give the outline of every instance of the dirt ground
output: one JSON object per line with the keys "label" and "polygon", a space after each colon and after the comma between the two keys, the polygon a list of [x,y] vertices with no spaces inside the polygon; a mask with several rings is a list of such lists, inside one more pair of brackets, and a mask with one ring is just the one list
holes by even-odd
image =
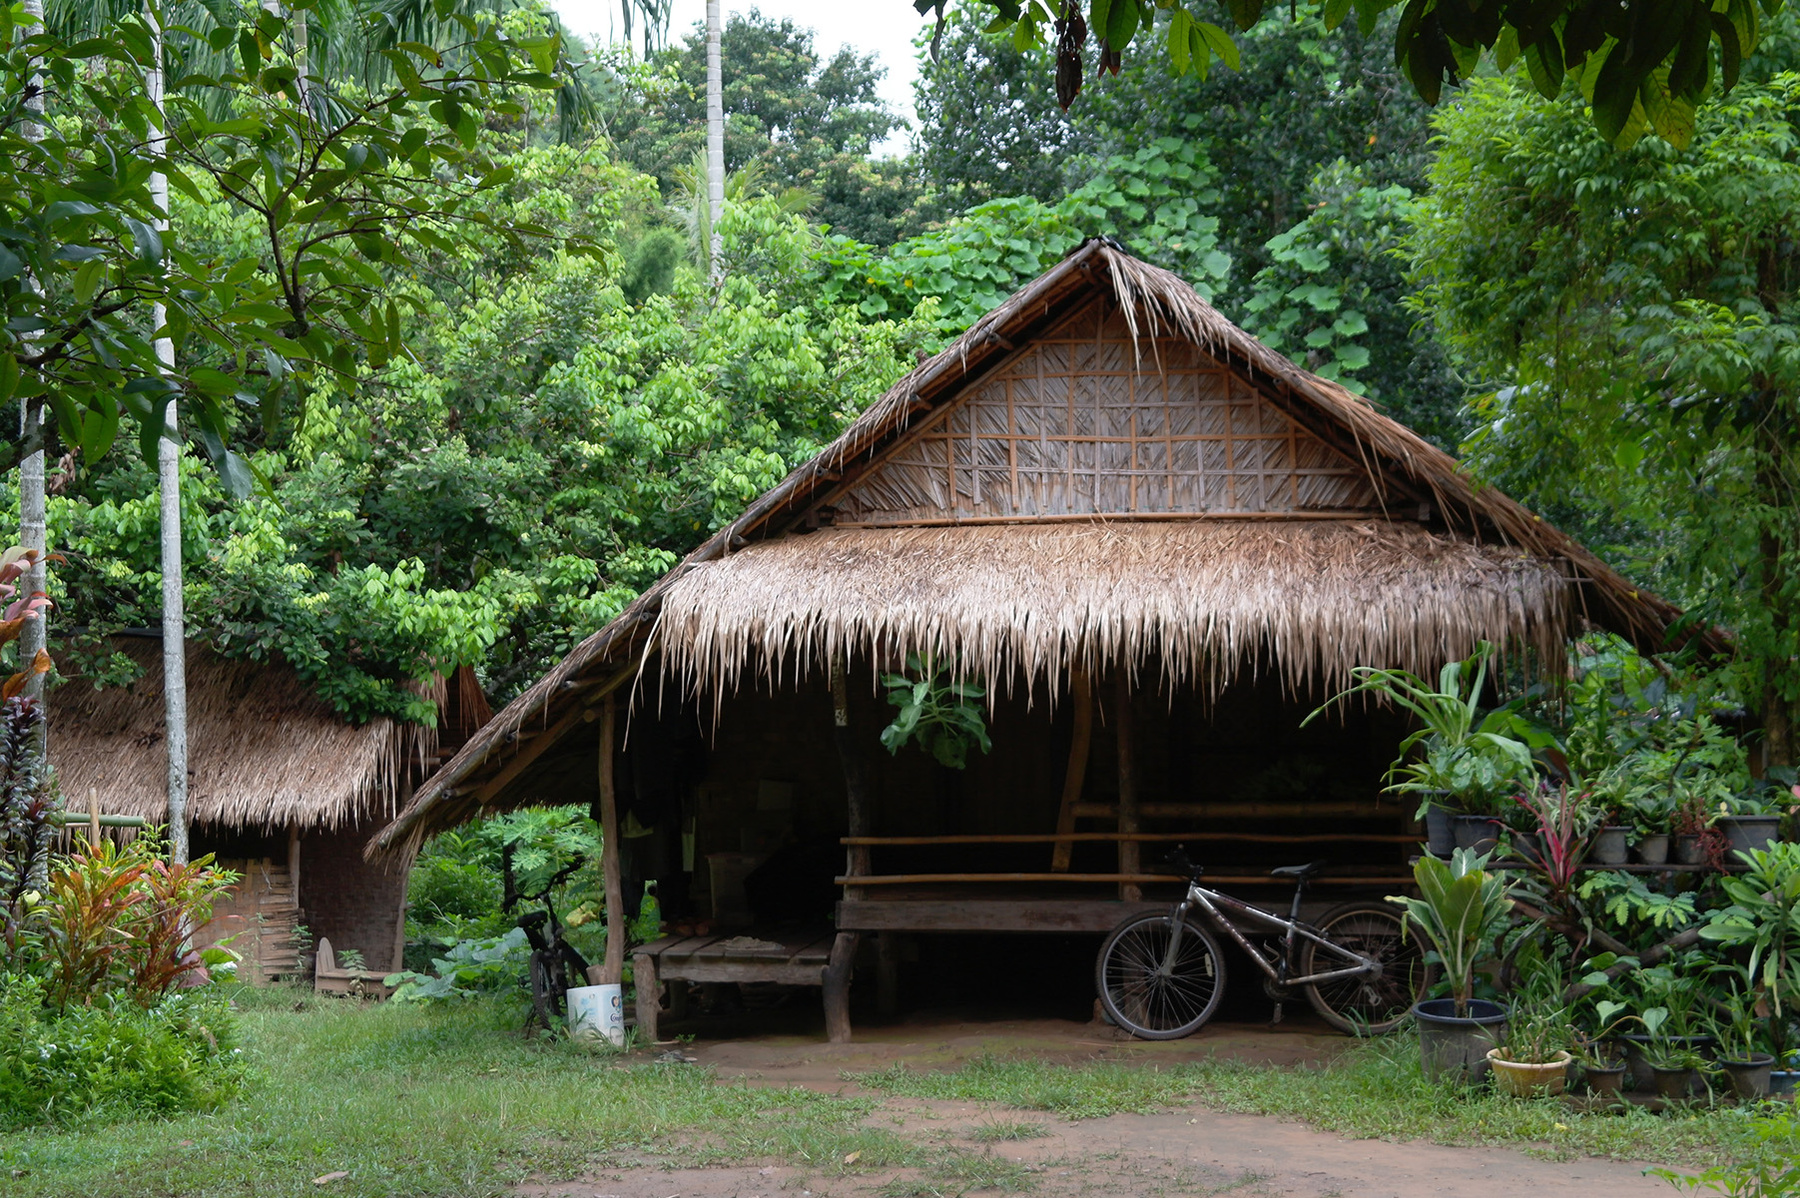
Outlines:
{"label": "dirt ground", "polygon": [[[1642,1175],[1642,1165],[1586,1159],[1563,1163],[1540,1160],[1515,1151],[1345,1139],[1270,1118],[1215,1113],[1196,1105],[1156,1116],[1126,1115],[1079,1121],[992,1105],[888,1098],[869,1121],[924,1144],[971,1152],[988,1152],[1029,1172],[1030,1194],[1050,1198],[1229,1195],[1245,1198],[1435,1198],[1439,1196],[1579,1195],[1583,1198],[1645,1198],[1675,1193],[1666,1182]],[[859,1030],[856,1043],[831,1046],[808,1034],[683,1044],[679,1050],[723,1076],[757,1085],[798,1086],[847,1095],[860,1091],[842,1075],[904,1063],[917,1068],[951,1068],[983,1054],[1028,1054],[1050,1061],[1181,1060],[1211,1055],[1284,1065],[1326,1060],[1346,1042],[1320,1025],[1214,1025],[1203,1038],[1156,1044],[1118,1039],[1108,1028],[1050,1020],[983,1023],[923,1021]],[[577,1183],[520,1187],[521,1198],[858,1198],[995,1192],[950,1188],[902,1170],[827,1177],[790,1167],[753,1165],[702,1169],[639,1169],[584,1178]],[[1037,1123],[1048,1135],[982,1144],[982,1130],[1000,1124]]]}

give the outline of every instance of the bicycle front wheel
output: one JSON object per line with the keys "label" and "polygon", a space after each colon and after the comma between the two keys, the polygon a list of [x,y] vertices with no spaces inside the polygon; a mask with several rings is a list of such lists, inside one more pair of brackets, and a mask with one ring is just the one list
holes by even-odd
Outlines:
{"label": "bicycle front wheel", "polygon": [[1193,1033],[1213,1015],[1223,994],[1225,975],[1221,949],[1209,931],[1185,921],[1172,954],[1170,950],[1174,924],[1170,915],[1144,915],[1128,920],[1115,928],[1101,947],[1096,966],[1096,983],[1103,1009],[1116,1025],[1142,1039],[1173,1040]]}
{"label": "bicycle front wheel", "polygon": [[556,1021],[565,1013],[563,996],[566,986],[562,974],[562,965],[560,961],[551,962],[549,953],[533,952],[529,961],[529,981],[533,1007],[538,1020],[546,1030],[555,1029]]}
{"label": "bicycle front wheel", "polygon": [[[1399,909],[1378,903],[1350,903],[1328,910],[1316,928],[1333,944],[1379,962],[1381,971],[1368,975],[1347,977],[1304,986],[1305,996],[1320,1016],[1339,1030],[1356,1035],[1379,1034],[1393,1029],[1426,993],[1429,974],[1420,944],[1406,933]],[[1298,967],[1302,976],[1343,967],[1347,963],[1308,940],[1299,955]]]}

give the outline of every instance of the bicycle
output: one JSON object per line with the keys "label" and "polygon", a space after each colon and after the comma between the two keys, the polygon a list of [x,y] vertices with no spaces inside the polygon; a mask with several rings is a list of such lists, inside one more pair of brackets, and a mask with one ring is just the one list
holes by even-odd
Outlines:
{"label": "bicycle", "polygon": [[515,924],[524,931],[531,948],[527,969],[532,1002],[523,1031],[529,1039],[537,1026],[551,1032],[557,1019],[567,1018],[567,989],[586,984],[587,960],[563,938],[562,929],[548,896],[586,863],[580,855],[550,878],[546,885],[535,894],[525,894],[516,889],[510,844],[502,849],[503,909],[510,912],[521,899],[543,903],[543,909],[518,916]]}
{"label": "bicycle", "polygon": [[[1394,1028],[1425,993],[1430,973],[1418,944],[1405,934],[1401,913],[1383,903],[1346,903],[1327,912],[1315,927],[1298,918],[1308,881],[1326,865],[1325,861],[1274,869],[1271,877],[1294,879],[1296,886],[1289,916],[1285,918],[1199,885],[1203,872],[1179,846],[1167,859],[1187,881],[1185,897],[1167,914],[1144,914],[1123,921],[1106,937],[1096,964],[1096,983],[1104,1010],[1116,1025],[1143,1039],[1177,1039],[1196,1031],[1214,1015],[1224,990],[1226,971],[1220,944],[1205,924],[1226,934],[1262,971],[1279,1020],[1282,1004],[1297,988],[1329,1024],[1350,1034],[1377,1034]],[[1228,915],[1273,933],[1259,942],[1244,934]]]}
{"label": "bicycle", "polygon": [[[547,1031],[554,1029],[556,1018],[567,1018],[567,993],[571,986],[586,986],[587,962],[579,952],[563,938],[560,923],[546,898],[543,911],[530,912],[518,918],[517,925],[524,931],[532,949],[529,960],[529,979],[532,1002],[524,1033],[529,1039],[535,1023]],[[543,934],[547,923],[550,935]]]}

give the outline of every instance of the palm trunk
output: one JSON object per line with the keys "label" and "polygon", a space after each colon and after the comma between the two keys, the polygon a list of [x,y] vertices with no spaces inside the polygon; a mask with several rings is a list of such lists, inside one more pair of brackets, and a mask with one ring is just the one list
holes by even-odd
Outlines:
{"label": "palm trunk", "polygon": [[[47,548],[44,431],[42,400],[20,400],[20,445],[26,452],[20,463],[20,545],[27,550],[37,550],[40,558],[21,579],[21,594],[27,596],[46,589],[46,576],[43,555]],[[19,656],[21,670],[46,646],[48,612],[25,622],[21,632]],[[22,130],[29,141],[40,141],[44,131],[38,119],[45,113],[45,101],[41,91],[26,101],[27,119]],[[28,672],[24,696],[42,701],[46,675]],[[43,18],[42,0],[24,0],[24,12],[41,25]],[[40,753],[47,747],[47,721],[39,720],[32,734]],[[27,341],[36,340],[34,335],[26,334]],[[36,287],[35,278],[26,284]]]}
{"label": "palm trunk", "polygon": [[715,289],[723,282],[722,236],[721,226],[724,198],[724,119],[722,102],[721,15],[721,0],[708,0],[706,53],[707,71],[707,186],[710,232],[708,249],[710,279]]}
{"label": "palm trunk", "polygon": [[[183,585],[178,426],[177,403],[172,397],[166,406],[164,433],[158,444],[162,588],[162,631],[167,761],[167,797],[171,862],[184,864],[190,858],[187,815],[188,775],[187,710],[185,682],[185,623]],[[145,10],[153,35],[153,63],[145,78],[147,96],[161,114],[163,93],[163,32],[154,10]],[[150,178],[152,200],[159,212],[158,228],[168,231],[169,196],[166,175],[158,170]],[[164,334],[155,339],[155,352],[165,371],[174,367],[173,340]],[[152,306],[152,326],[160,332],[166,325],[166,308],[160,303]],[[152,151],[160,155],[166,143],[166,134],[159,132],[152,140]]]}

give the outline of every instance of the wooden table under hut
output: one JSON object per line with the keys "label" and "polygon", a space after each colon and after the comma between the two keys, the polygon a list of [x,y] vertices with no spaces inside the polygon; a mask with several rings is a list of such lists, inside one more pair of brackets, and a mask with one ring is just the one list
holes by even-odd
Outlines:
{"label": "wooden table under hut", "polygon": [[[1420,839],[1409,805],[1381,795],[1382,775],[1407,727],[1395,711],[1350,704],[1302,728],[1303,719],[1365,663],[1430,673],[1487,639],[1531,670],[1558,669],[1568,637],[1596,625],[1654,650],[1677,613],[1498,491],[1471,487],[1451,458],[1338,385],[1301,370],[1229,323],[1176,277],[1091,240],[902,379],[817,456],[756,501],[502,712],[418,792],[374,847],[399,854],[457,823],[525,805],[592,802],[617,850],[622,912],[638,879],[655,878],[672,935],[637,950],[638,1013],[654,1029],[667,982],[802,981],[822,984],[830,1038],[848,1038],[850,983],[859,961],[874,966],[876,1007],[894,1010],[908,952],[934,937],[1099,932],[1177,892],[1159,862],[1170,845],[1184,843],[1221,887],[1272,898],[1271,867],[1323,857],[1333,863],[1314,883],[1320,903],[1399,890]],[[891,754],[882,742],[895,675],[955,708],[955,683],[973,684],[990,747],[954,769],[912,743]]]}

